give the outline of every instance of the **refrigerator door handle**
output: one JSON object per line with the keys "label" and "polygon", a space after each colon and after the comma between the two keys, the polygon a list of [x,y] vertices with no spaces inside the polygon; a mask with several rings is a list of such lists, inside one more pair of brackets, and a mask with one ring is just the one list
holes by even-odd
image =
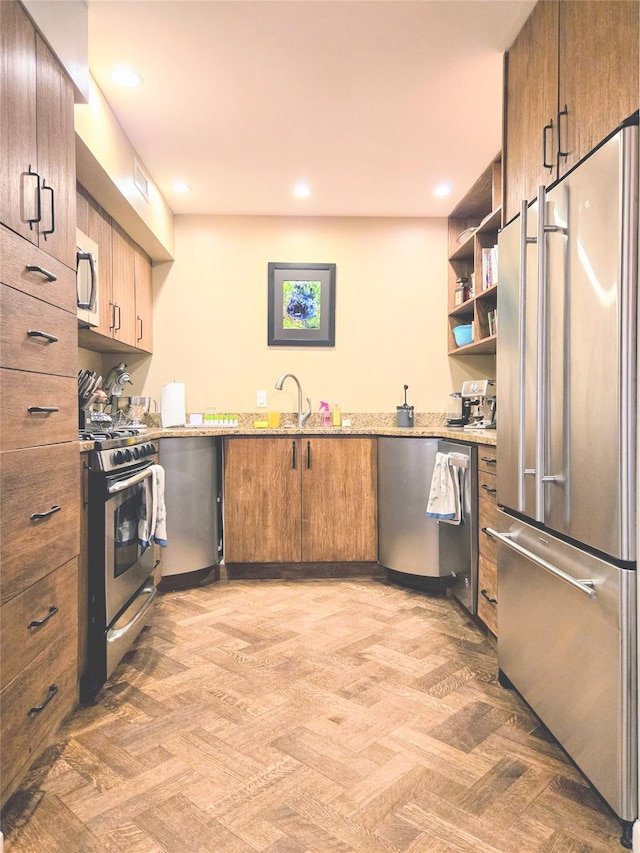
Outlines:
{"label": "refrigerator door handle", "polygon": [[540,184],[538,192],[537,261],[537,326],[536,405],[535,521],[545,522],[544,483],[560,481],[564,478],[545,474],[545,464],[547,444],[548,398],[547,320],[547,277],[546,273],[547,253],[545,234],[554,232],[567,233],[567,229],[561,226],[547,224],[547,210],[546,187]]}
{"label": "refrigerator door handle", "polygon": [[535,474],[535,470],[525,468],[525,417],[526,413],[525,394],[526,372],[526,316],[527,294],[527,246],[531,243],[535,243],[537,238],[527,236],[527,226],[528,204],[527,199],[522,199],[520,210],[520,268],[519,272],[520,284],[518,304],[519,314],[518,320],[519,352],[519,358],[518,371],[519,375],[518,422],[518,469],[519,473],[518,482],[518,508],[522,513],[525,509],[525,476]]}
{"label": "refrigerator door handle", "polygon": [[515,534],[511,533],[503,534],[490,527],[486,527],[486,532],[489,536],[494,537],[508,547],[546,571],[594,600],[597,596],[595,589],[595,581],[587,579],[575,579],[545,560],[517,543],[512,539]]}

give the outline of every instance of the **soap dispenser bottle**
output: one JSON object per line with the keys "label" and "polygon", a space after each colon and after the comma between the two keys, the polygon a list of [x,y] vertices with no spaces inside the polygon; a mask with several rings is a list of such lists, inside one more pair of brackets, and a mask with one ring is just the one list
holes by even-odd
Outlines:
{"label": "soap dispenser bottle", "polygon": [[340,427],[342,423],[341,416],[341,411],[337,399],[336,399],[333,406],[331,416],[332,423],[333,427]]}
{"label": "soap dispenser bottle", "polygon": [[329,404],[321,400],[319,410],[320,408],[320,418],[322,427],[329,427],[332,425],[332,421],[329,408]]}

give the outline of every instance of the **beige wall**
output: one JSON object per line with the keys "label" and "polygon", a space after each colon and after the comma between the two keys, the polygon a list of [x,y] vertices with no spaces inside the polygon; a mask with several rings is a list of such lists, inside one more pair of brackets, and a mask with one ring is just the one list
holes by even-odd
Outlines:
{"label": "beige wall", "polygon": [[[492,375],[493,359],[451,359],[447,357],[446,283],[447,275],[445,219],[319,218],[180,216],[175,218],[175,262],[154,267],[154,357],[126,359],[137,393],[159,398],[163,384],[177,380],[186,383],[187,411],[202,411],[210,405],[223,412],[255,412],[257,389],[267,389],[269,409],[292,412],[296,407],[295,384],[288,380],[282,393],[274,389],[277,377],[284,372],[296,373],[316,412],[320,400],[339,400],[344,412],[393,412],[403,398],[403,383],[409,384],[408,401],[417,411],[444,412],[449,392],[459,389],[464,378]],[[267,347],[267,266],[268,262],[337,263],[335,348]]]}

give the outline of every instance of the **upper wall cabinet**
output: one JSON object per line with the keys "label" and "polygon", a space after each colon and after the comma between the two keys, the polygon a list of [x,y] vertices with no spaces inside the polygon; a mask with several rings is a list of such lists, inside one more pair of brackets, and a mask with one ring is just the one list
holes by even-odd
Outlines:
{"label": "upper wall cabinet", "polygon": [[[487,168],[450,215],[448,222],[449,267],[448,272],[448,303],[449,337],[448,351],[450,355],[496,354],[497,328],[497,236],[501,223],[501,208],[500,204],[502,183],[501,159],[499,155]],[[458,342],[454,330],[459,326],[470,327],[470,343]]]}
{"label": "upper wall cabinet", "polygon": [[75,268],[75,150],[74,138],[73,86],[18,3],[13,0],[0,3],[0,96],[2,133],[0,139],[0,221],[8,227],[71,268]]}
{"label": "upper wall cabinet", "polygon": [[504,222],[518,214],[522,199],[530,201],[536,196],[540,185],[548,186],[568,171],[622,121],[638,109],[639,19],[639,0],[609,0],[605,2],[585,2],[581,0],[542,0],[536,6],[508,53],[506,67],[506,117],[504,147],[505,167]]}
{"label": "upper wall cabinet", "polygon": [[111,218],[87,192],[84,188],[78,185],[77,198],[78,228],[98,244],[99,252],[99,325],[91,329],[80,329],[79,342],[82,347],[99,352],[126,352],[139,350],[152,353],[152,267],[150,258]]}

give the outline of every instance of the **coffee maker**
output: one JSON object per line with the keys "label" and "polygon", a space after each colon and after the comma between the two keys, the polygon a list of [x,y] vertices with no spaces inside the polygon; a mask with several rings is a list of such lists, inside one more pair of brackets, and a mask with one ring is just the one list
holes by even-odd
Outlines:
{"label": "coffee maker", "polygon": [[482,380],[468,380],[463,383],[461,394],[462,400],[467,400],[470,407],[470,419],[463,429],[496,429],[496,411],[497,399],[495,391],[496,384],[494,380],[484,379]]}
{"label": "coffee maker", "polygon": [[469,423],[471,416],[471,403],[469,398],[463,397],[460,391],[449,394],[450,400],[448,407],[446,423],[450,427],[464,427]]}

